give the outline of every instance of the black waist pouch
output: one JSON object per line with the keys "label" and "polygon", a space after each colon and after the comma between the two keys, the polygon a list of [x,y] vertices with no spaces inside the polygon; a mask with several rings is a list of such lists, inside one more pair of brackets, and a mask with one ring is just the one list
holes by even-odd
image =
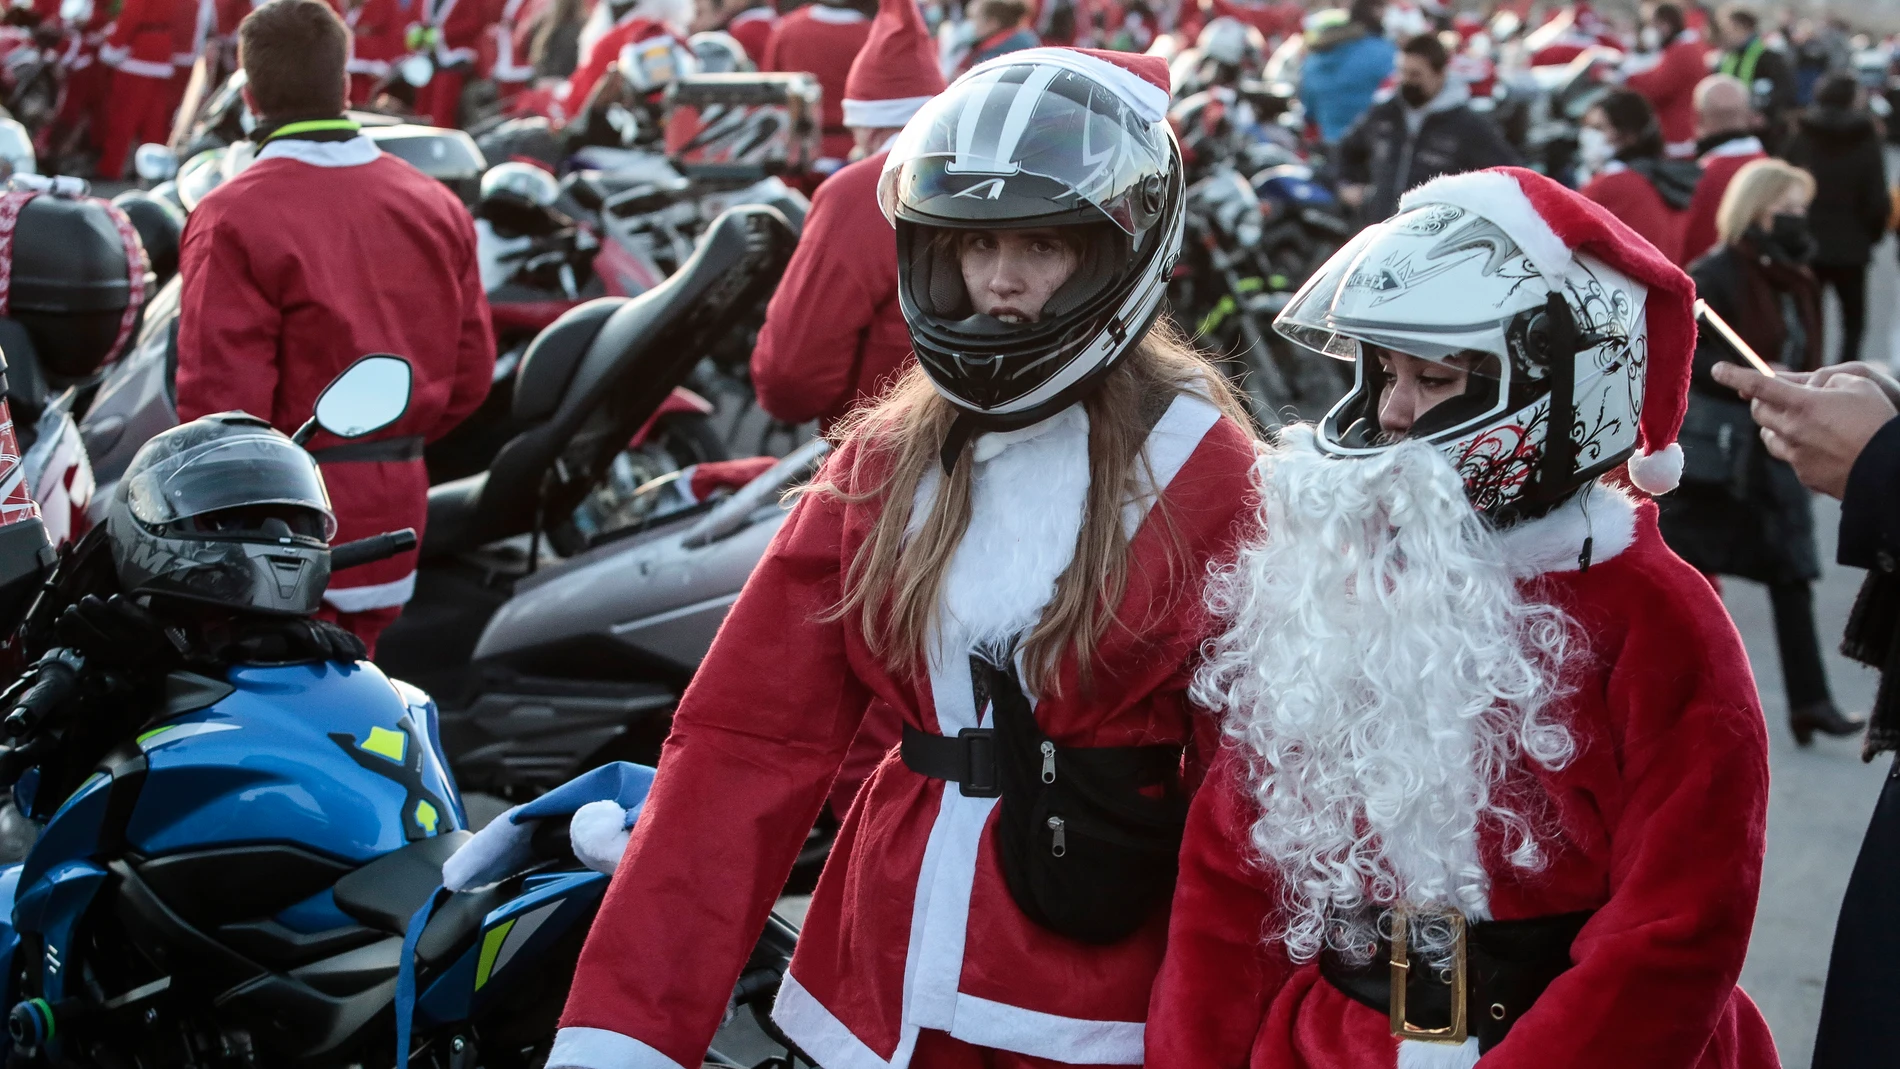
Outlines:
{"label": "black waist pouch", "polygon": [[974,664],[977,680],[990,700],[996,740],[997,781],[1000,789],[997,837],[1002,872],[1013,899],[1032,921],[1059,934],[1095,945],[1117,942],[1135,932],[1171,897],[1188,806],[1177,784],[1182,747],[1167,745],[1088,748],[1060,748],[1041,731],[1013,666],[1001,669],[979,661]]}

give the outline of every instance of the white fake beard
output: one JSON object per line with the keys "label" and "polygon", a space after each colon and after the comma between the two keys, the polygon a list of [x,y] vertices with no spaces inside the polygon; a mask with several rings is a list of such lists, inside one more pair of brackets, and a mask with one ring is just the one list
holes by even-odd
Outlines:
{"label": "white fake beard", "polygon": [[[1480,823],[1502,825],[1511,864],[1533,870],[1543,863],[1530,820],[1501,799],[1500,783],[1524,756],[1551,770],[1568,762],[1575,747],[1568,730],[1540,715],[1554,701],[1569,625],[1560,610],[1522,598],[1494,535],[1467,500],[1461,478],[1443,456],[1424,443],[1405,442],[1371,457],[1341,460],[1318,452],[1311,427],[1292,427],[1256,464],[1264,529],[1210,583],[1207,600],[1228,629],[1210,644],[1192,691],[1197,703],[1224,715],[1224,733],[1250,760],[1249,786],[1262,814],[1250,830],[1257,858],[1282,876],[1284,927],[1279,931],[1293,960],[1309,961],[1325,947],[1360,962],[1372,952],[1382,911],[1394,904],[1455,909],[1476,920],[1488,917],[1489,881],[1477,849]],[[1441,957],[1450,942],[1449,924],[1415,926],[1409,941],[1421,953]]]}

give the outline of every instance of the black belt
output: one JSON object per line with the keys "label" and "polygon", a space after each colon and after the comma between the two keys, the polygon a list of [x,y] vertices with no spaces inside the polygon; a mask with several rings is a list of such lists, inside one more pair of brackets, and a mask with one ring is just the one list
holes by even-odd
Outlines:
{"label": "black belt", "polygon": [[320,463],[375,462],[402,462],[423,459],[426,441],[421,434],[373,441],[349,442],[336,446],[311,451],[310,455]]}
{"label": "black belt", "polygon": [[969,797],[989,798],[999,797],[1001,791],[994,730],[986,728],[965,729],[954,737],[932,734],[904,724],[900,752],[901,759],[906,767],[922,776],[958,783],[962,794]]}
{"label": "black belt", "polygon": [[[1516,920],[1477,922],[1465,927],[1462,950],[1467,1034],[1478,1038],[1481,1052],[1495,1047],[1555,978],[1570,966],[1570,945],[1593,912],[1587,911]],[[1406,955],[1403,1018],[1392,1020],[1394,1034],[1410,1038],[1436,1038],[1423,1033],[1451,1029],[1455,1023],[1452,978],[1419,955]],[[1354,1000],[1395,1018],[1392,976],[1402,968],[1394,964],[1391,943],[1383,938],[1369,963],[1353,966],[1329,950],[1321,952],[1320,972],[1333,986]]]}

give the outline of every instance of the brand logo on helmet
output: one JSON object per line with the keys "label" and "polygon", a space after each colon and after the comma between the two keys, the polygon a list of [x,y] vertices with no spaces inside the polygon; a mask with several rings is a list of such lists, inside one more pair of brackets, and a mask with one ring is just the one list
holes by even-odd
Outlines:
{"label": "brand logo on helmet", "polygon": [[[1004,178],[993,178],[975,184],[955,194],[954,198],[970,198],[994,200],[999,199],[1004,189]],[[987,189],[987,196],[983,195]]]}

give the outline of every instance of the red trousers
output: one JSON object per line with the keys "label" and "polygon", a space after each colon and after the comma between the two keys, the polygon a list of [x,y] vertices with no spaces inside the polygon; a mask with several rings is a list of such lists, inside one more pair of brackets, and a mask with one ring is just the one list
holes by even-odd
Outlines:
{"label": "red trousers", "polygon": [[911,1063],[911,1069],[1110,1069],[1102,1066],[1093,1067],[1073,1065],[1036,1057],[988,1048],[977,1047],[951,1037],[945,1032],[925,1029],[920,1032]]}
{"label": "red trousers", "polygon": [[421,115],[427,117],[434,126],[458,129],[460,100],[465,78],[462,72],[437,69],[429,83],[417,91],[416,111]]}
{"label": "red trousers", "polygon": [[112,75],[105,111],[105,130],[99,141],[101,153],[96,173],[102,180],[113,181],[123,176],[128,155],[136,144],[148,142],[162,143],[168,140],[172,113],[176,106],[170,78],[151,78],[115,69]]}
{"label": "red trousers", "polygon": [[366,648],[366,656],[373,660],[380,632],[389,626],[401,615],[402,606],[395,606],[350,613],[341,612],[326,602],[317,613],[318,618],[334,623],[358,637]]}

